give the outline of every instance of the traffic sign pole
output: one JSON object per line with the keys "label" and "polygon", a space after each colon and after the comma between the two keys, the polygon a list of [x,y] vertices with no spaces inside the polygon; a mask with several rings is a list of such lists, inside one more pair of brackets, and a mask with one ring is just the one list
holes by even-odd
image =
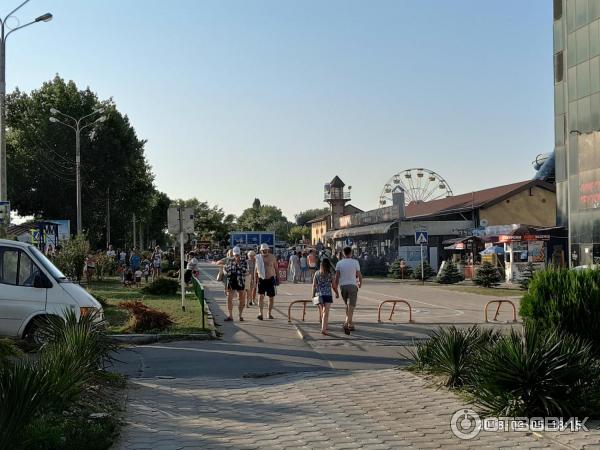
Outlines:
{"label": "traffic sign pole", "polygon": [[421,259],[421,271],[422,281],[422,285],[424,285],[424,266],[423,249],[423,244],[420,245]]}
{"label": "traffic sign pole", "polygon": [[179,224],[180,234],[179,238],[180,242],[180,273],[181,295],[181,307],[182,311],[185,311],[185,307],[184,303],[185,297],[185,282],[184,275],[185,271],[184,262],[184,231],[182,213],[182,207],[180,207],[178,213],[179,211]]}

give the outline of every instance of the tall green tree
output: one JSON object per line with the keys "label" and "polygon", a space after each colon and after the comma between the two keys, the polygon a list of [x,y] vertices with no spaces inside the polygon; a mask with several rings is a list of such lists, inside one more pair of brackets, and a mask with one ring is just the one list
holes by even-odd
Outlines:
{"label": "tall green tree", "polygon": [[325,207],[323,208],[311,209],[302,211],[295,215],[296,224],[299,226],[303,226],[307,224],[311,220],[329,213],[329,208]]}
{"label": "tall green tree", "polygon": [[153,175],[144,155],[145,141],[138,138],[127,116],[120,113],[111,99],[101,100],[88,88],[80,90],[73,81],[67,82],[58,76],[43,84],[41,88],[28,94],[17,89],[7,97],[7,122],[9,129],[7,135],[8,194],[12,206],[21,215],[31,215],[47,219],[70,219],[74,231],[76,223],[75,132],[64,125],[49,122],[51,108],[55,108],[68,115],[77,118],[93,113],[97,108],[103,108],[107,121],[93,125],[81,133],[82,214],[84,229],[93,247],[103,246],[106,238],[106,214],[109,197],[111,214],[111,236],[115,245],[124,245],[131,240],[131,224],[133,213],[143,217],[152,209],[153,195]]}
{"label": "tall green tree", "polygon": [[276,233],[276,238],[284,240],[288,238],[288,234],[293,225],[283,214],[280,208],[270,205],[262,205],[259,199],[255,199],[251,208],[244,210],[237,220],[237,229],[241,231],[272,231]]}
{"label": "tall green tree", "polygon": [[288,234],[288,238],[287,239],[290,244],[297,244],[300,240],[305,239],[310,239],[311,233],[311,229],[307,226],[300,226],[296,225],[292,226]]}

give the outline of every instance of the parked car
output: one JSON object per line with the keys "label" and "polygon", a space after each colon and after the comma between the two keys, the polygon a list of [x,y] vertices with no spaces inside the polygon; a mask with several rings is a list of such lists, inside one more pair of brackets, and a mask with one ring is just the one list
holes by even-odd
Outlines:
{"label": "parked car", "polygon": [[99,320],[103,318],[102,306],[95,298],[79,285],[70,281],[44,254],[31,244],[20,242],[0,239],[0,335],[21,338],[40,342],[39,327],[45,318],[52,315],[64,317],[66,311],[72,309],[78,317],[96,313]]}

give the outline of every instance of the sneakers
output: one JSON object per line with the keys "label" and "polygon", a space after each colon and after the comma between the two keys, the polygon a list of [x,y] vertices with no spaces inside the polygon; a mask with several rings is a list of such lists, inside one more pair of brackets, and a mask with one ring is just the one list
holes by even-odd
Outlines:
{"label": "sneakers", "polygon": [[226,322],[233,322],[233,318],[231,317],[227,317],[223,320]]}
{"label": "sneakers", "polygon": [[268,317],[270,319],[274,319],[273,315],[271,314],[269,314]]}
{"label": "sneakers", "polygon": [[343,326],[343,330],[346,335],[350,335],[350,331],[351,332],[349,325],[345,323]]}

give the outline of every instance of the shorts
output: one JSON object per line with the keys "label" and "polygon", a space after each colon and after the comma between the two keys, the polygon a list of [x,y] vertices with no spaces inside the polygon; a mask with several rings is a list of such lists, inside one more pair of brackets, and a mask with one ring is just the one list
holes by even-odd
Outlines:
{"label": "shorts", "polygon": [[159,262],[155,262],[154,261],[153,266],[156,269],[160,269],[161,267],[161,263]]}
{"label": "shorts", "polygon": [[320,297],[319,295],[320,302],[321,304],[325,304],[329,303],[329,304],[333,303],[333,296],[329,295],[321,295]]}
{"label": "shorts", "polygon": [[229,290],[240,291],[244,291],[245,287],[243,283],[240,284],[238,278],[236,277],[232,277],[228,278],[228,286],[227,286]]}
{"label": "shorts", "polygon": [[341,288],[341,295],[345,303],[350,306],[355,307],[357,303],[358,289],[357,285],[342,285]]}
{"label": "shorts", "polygon": [[301,271],[304,273],[308,271],[308,267],[304,266],[305,267],[301,267]]}
{"label": "shorts", "polygon": [[265,295],[265,294],[269,297],[275,297],[275,282],[274,278],[269,278],[271,279],[259,279],[258,286],[258,291],[259,295]]}
{"label": "shorts", "polygon": [[255,284],[254,277],[253,275],[246,275],[245,279],[245,283],[246,289],[250,290],[253,289]]}
{"label": "shorts", "polygon": [[136,283],[140,283],[141,281],[141,277],[135,277],[135,281]]}

